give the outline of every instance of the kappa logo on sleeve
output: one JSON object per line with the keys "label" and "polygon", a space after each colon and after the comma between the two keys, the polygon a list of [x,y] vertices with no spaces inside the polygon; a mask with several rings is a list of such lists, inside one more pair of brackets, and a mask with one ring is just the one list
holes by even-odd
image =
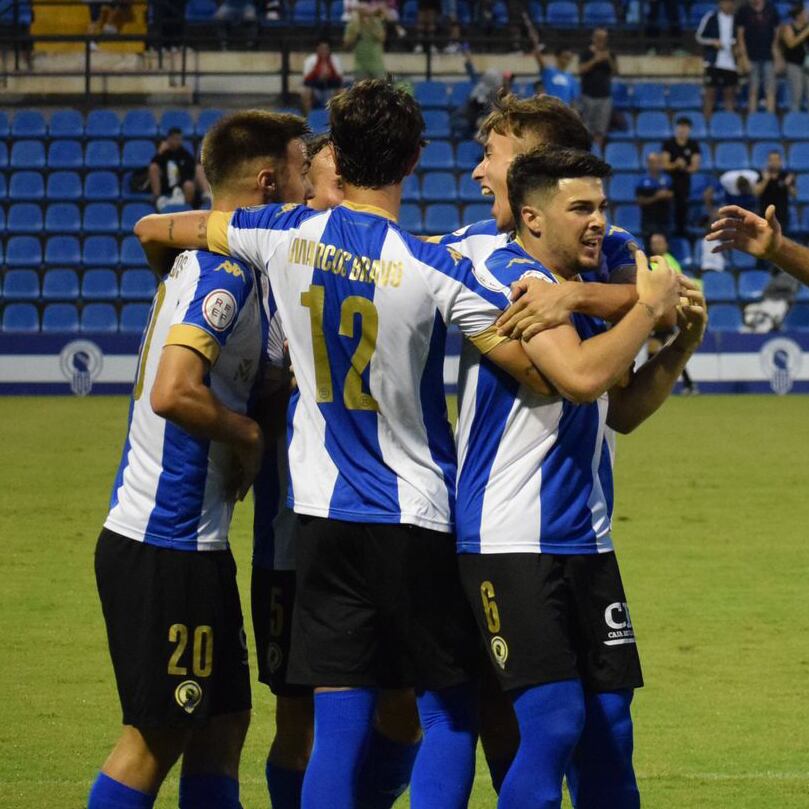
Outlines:
{"label": "kappa logo on sleeve", "polygon": [[223,271],[230,275],[240,278],[244,282],[246,282],[245,274],[242,268],[236,263],[229,260],[227,260],[216,267],[215,271]]}
{"label": "kappa logo on sleeve", "polygon": [[533,259],[527,258],[519,258],[519,257],[510,260],[507,266],[507,269],[516,264],[521,264],[532,265],[536,263]]}
{"label": "kappa logo on sleeve", "polygon": [[205,320],[215,331],[221,332],[226,330],[232,323],[236,316],[238,307],[235,299],[231,293],[223,289],[218,289],[209,293],[204,299],[202,307],[202,313]]}

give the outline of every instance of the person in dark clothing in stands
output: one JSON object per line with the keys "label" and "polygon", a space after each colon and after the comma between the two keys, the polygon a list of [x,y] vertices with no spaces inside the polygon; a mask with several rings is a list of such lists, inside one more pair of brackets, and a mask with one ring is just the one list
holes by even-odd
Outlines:
{"label": "person in dark clothing in stands", "polygon": [[783,58],[778,46],[779,14],[772,2],[768,0],[750,0],[736,12],[736,21],[740,68],[743,73],[749,73],[748,91],[749,89],[748,112],[755,112],[758,108],[759,93],[762,83],[764,86],[767,112],[776,113],[776,73],[783,72]]}
{"label": "person in dark clothing in stands", "polygon": [[796,193],[795,175],[784,168],[781,153],[777,149],[769,152],[767,164],[760,174],[760,178],[753,188],[759,204],[759,210],[763,216],[769,206],[774,204],[776,211],[776,216],[781,225],[782,231],[788,234],[790,221],[789,208],[790,200]]}
{"label": "person in dark clothing in stands", "polygon": [[781,26],[780,37],[781,46],[786,67],[786,72],[790,96],[790,111],[799,111],[803,105],[804,99],[809,100],[809,72],[805,66],[809,37],[809,12],[802,1],[794,5],[790,11],[790,19]]}
{"label": "person in dark clothing in stands", "polygon": [[612,111],[612,77],[618,74],[617,62],[613,54],[608,48],[608,31],[603,28],[598,28],[593,31],[591,44],[579,55],[579,72],[581,80],[581,113],[583,121],[592,134],[595,142],[603,149],[609,127]]}
{"label": "person in dark clothing in stands", "polygon": [[688,214],[688,203],[691,185],[691,176],[700,169],[701,155],[699,144],[691,138],[692,121],[684,115],[675,120],[675,136],[664,142],[662,149],[663,167],[671,176],[674,201],[674,214],[675,234],[683,237],[686,233]]}
{"label": "person in dark clothing in stands", "polygon": [[682,31],[680,21],[680,3],[676,0],[650,0],[646,19],[647,25],[646,32],[648,37],[657,37],[660,33],[660,18],[661,6],[665,11],[668,23],[669,36],[672,38],[678,38],[682,35]]}
{"label": "person in dark clothing in stands", "polygon": [[668,233],[671,229],[671,200],[674,195],[671,189],[671,179],[662,172],[663,162],[659,154],[650,152],[646,160],[647,171],[645,176],[640,182],[635,190],[635,201],[640,207],[640,232],[648,246],[649,239],[653,233]]}
{"label": "person in dark clothing in stands", "polygon": [[160,145],[149,166],[149,178],[151,191],[158,211],[170,204],[186,204],[193,207],[198,190],[205,191],[198,176],[194,156],[183,146],[182,131],[178,128],[171,128],[165,140]]}

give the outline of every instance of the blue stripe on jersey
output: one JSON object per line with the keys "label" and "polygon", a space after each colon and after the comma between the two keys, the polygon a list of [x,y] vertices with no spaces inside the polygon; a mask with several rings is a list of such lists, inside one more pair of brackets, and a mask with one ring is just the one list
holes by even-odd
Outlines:
{"label": "blue stripe on jersey", "polygon": [[316,215],[323,215],[324,212],[313,209],[298,203],[274,203],[261,206],[253,206],[236,210],[231,218],[230,226],[237,229],[265,229],[284,230],[299,226],[302,222]]}
{"label": "blue stripe on jersey", "polygon": [[110,501],[110,511],[118,505],[118,491],[122,484],[125,471],[128,465],[131,446],[130,435],[135,402],[133,398],[130,398],[128,417],[126,438],[122,453],[122,455],[113,485]]}
{"label": "blue stripe on jersey", "polygon": [[440,312],[436,311],[430,345],[421,381],[420,398],[423,417],[428,443],[433,461],[441,468],[446,486],[451,513],[455,512],[456,452],[452,429],[449,423],[444,390],[444,364],[446,349],[447,329]]}
{"label": "blue stripe on jersey", "polygon": [[[296,412],[300,399],[300,392],[297,386],[290,396],[287,412],[286,444],[287,448],[291,444],[294,432],[294,420]],[[290,464],[288,479],[287,504],[289,509],[294,509],[294,482],[292,469]]]}
{"label": "blue stripe on jersey", "polygon": [[[331,272],[314,269],[312,283],[324,287],[323,333],[325,337],[333,387],[333,401],[318,404],[326,422],[325,448],[337,468],[338,473],[330,504],[329,517],[355,519],[358,513],[367,514],[367,521],[391,522],[401,511],[398,499],[398,479],[383,460],[378,435],[378,418],[376,410],[347,409],[344,400],[344,385],[352,366],[353,355],[362,337],[363,319],[359,313],[354,314],[351,324],[351,337],[341,335],[341,319],[346,300],[354,296],[373,301],[376,283],[357,280]],[[338,207],[332,212],[320,240],[326,244],[339,244],[356,256],[367,256],[372,261],[380,257],[390,224],[387,219]],[[373,393],[369,386],[370,362],[362,372],[362,391]],[[357,465],[357,458],[362,458],[362,465]]]}
{"label": "blue stripe on jersey", "polygon": [[613,469],[613,465],[609,445],[605,435],[603,442],[601,458],[599,463],[598,472],[600,482],[606,505],[607,516],[611,521],[613,512],[614,500]]}
{"label": "blue stripe on jersey", "polygon": [[254,504],[253,537],[253,550],[252,565],[272,570],[274,564],[275,546],[274,521],[279,512],[281,484],[278,467],[278,444],[274,440],[266,445],[262,466],[253,484]]}
{"label": "blue stripe on jersey", "polygon": [[479,368],[475,404],[475,413],[469,434],[468,445],[471,450],[465,457],[458,487],[458,503],[463,505],[456,512],[456,526],[458,537],[462,539],[464,552],[479,552],[484,497],[491,472],[519,387],[517,381],[482,356],[479,361]]}
{"label": "blue stripe on jersey", "polygon": [[609,226],[602,243],[601,259],[599,269],[580,274],[583,281],[608,283],[615,272],[621,269],[635,264],[634,256],[630,248],[631,245],[638,246],[642,243],[626,230],[613,226]]}

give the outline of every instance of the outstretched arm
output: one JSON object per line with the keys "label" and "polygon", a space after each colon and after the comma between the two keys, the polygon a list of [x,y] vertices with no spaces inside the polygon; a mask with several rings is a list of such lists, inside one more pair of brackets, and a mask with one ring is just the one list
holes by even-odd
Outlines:
{"label": "outstretched arm", "polygon": [[208,220],[210,215],[210,211],[191,211],[172,214],[151,214],[139,220],[135,225],[134,232],[147,252],[151,245],[160,245],[175,249],[208,249]]}

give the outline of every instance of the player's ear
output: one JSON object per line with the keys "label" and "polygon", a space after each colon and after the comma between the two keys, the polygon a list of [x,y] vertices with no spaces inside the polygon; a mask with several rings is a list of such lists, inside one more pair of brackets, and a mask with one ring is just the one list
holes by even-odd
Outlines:
{"label": "player's ear", "polygon": [[277,195],[277,183],[275,173],[271,168],[264,168],[259,171],[256,180],[259,188],[267,201],[274,201]]}
{"label": "player's ear", "polygon": [[537,238],[541,236],[544,228],[544,215],[540,210],[532,206],[526,205],[521,208],[521,216],[523,225],[533,236]]}

